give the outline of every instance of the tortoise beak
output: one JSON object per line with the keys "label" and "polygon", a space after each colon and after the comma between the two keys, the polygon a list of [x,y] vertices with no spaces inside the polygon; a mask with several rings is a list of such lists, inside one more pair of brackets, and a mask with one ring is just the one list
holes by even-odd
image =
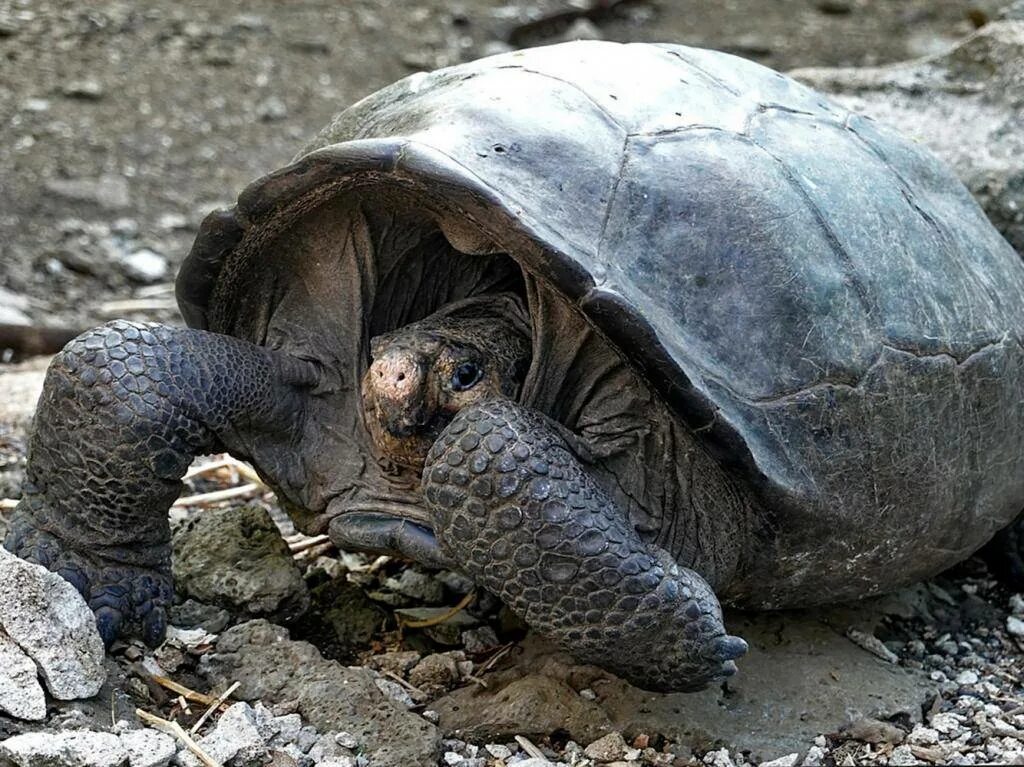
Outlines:
{"label": "tortoise beak", "polygon": [[421,430],[428,421],[426,384],[428,372],[428,361],[423,355],[411,350],[398,348],[388,350],[372,361],[367,381],[381,424],[391,436],[398,438],[409,437]]}

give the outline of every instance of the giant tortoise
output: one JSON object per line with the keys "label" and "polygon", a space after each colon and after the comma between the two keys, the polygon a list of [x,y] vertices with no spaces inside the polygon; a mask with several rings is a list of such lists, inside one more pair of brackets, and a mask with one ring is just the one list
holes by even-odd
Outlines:
{"label": "giant tortoise", "polygon": [[732,673],[747,645],[725,632],[719,601],[746,608],[780,608],[867,597],[934,574],[971,555],[1007,526],[1002,561],[1020,565],[1012,524],[1024,505],[1024,266],[955,177],[925,149],[776,72],[730,55],[675,45],[578,42],[509,53],[404,79],[344,109],[291,163],[246,187],[234,208],[209,214],[177,279],[178,302],[190,329],[117,321],[80,335],[51,364],[31,436],[25,492],[5,542],[11,551],[59,572],[85,595],[108,642],[127,629],[159,641],[172,595],[167,510],[194,455],[225,450],[251,461],[304,532],[329,534],[340,547],[399,554],[430,566],[457,568],[502,599],[532,627],[575,654],[652,690],[690,690]]}

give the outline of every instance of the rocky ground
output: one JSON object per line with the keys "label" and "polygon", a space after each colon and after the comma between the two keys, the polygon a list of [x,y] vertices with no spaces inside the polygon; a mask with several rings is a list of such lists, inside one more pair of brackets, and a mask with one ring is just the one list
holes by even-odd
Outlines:
{"label": "rocky ground", "polygon": [[[579,665],[530,634],[493,598],[454,573],[427,573],[399,561],[339,552],[323,541],[294,535],[269,495],[237,463],[210,461],[189,480],[188,501],[174,510],[179,599],[168,641],[154,653],[135,643],[119,644],[104,660],[76,618],[75,598],[56,580],[0,560],[0,679],[0,747],[0,764],[193,765],[204,755],[225,765],[444,765],[472,767],[632,764],[939,764],[1024,763],[1024,597],[1004,592],[976,559],[930,582],[875,602],[812,612],[729,616],[729,626],[752,643],[735,680],[695,696],[646,694],[597,669]],[[233,3],[0,2],[0,323],[80,328],[115,315],[176,322],[169,284],[203,214],[230,199],[249,180],[279,165],[340,106],[404,74],[515,46],[572,37],[673,40],[728,49],[782,69],[802,66],[799,76],[925,141],[952,164],[1011,242],[1024,244],[1024,90],[1024,30],[1008,19],[1024,17],[1021,3],[831,0],[697,3],[627,2],[587,15],[570,3],[426,2],[409,9],[377,2]],[[45,358],[0,366],[0,499],[20,497],[27,427]],[[45,642],[16,618],[28,594],[67,607],[51,620]],[[54,668],[44,649],[56,644],[76,647],[77,666]],[[938,58],[897,67],[877,66],[933,52]],[[213,501],[209,492],[241,487],[229,500]],[[3,589],[16,576],[36,589]],[[943,54],[977,25],[981,34]]]}

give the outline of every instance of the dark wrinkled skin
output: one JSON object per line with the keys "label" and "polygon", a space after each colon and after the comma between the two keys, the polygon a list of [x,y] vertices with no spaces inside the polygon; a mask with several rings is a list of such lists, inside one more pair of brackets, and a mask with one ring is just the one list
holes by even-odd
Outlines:
{"label": "dark wrinkled skin", "polygon": [[[373,342],[374,360],[363,380],[365,416],[383,458],[423,472],[424,505],[431,511],[437,546],[539,631],[557,640],[583,660],[600,664],[651,690],[692,690],[736,671],[733,660],[746,652],[745,642],[725,634],[719,603],[703,577],[675,563],[669,553],[643,542],[622,511],[600,490],[554,424],[514,402],[529,356],[529,339],[511,324],[444,318],[426,320]],[[194,456],[226,448],[245,456],[247,439],[279,438],[283,446],[302,429],[305,399],[319,379],[316,366],[233,339],[205,332],[119,322],[95,329],[72,342],[50,366],[31,441],[26,494],[17,509],[5,545],[21,557],[56,570],[79,589],[97,615],[100,631],[108,645],[125,629],[139,631],[150,644],[162,639],[171,594],[168,508],[180,491],[180,479]]]}
{"label": "dark wrinkled skin", "polygon": [[223,335],[156,325],[116,321],[87,332],[69,343],[50,365],[32,429],[23,497],[13,516],[4,546],[17,555],[58,572],[78,589],[96,614],[100,632],[108,645],[125,629],[138,630],[150,645],[162,640],[171,596],[169,507],[181,492],[181,478],[195,456],[226,449],[245,456],[247,440],[258,437],[292,450],[291,437],[302,420],[304,393],[318,380],[315,366]]}

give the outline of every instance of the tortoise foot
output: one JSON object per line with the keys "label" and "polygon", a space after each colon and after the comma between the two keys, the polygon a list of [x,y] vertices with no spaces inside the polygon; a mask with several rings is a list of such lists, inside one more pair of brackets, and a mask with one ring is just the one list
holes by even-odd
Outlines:
{"label": "tortoise foot", "polygon": [[[163,640],[167,625],[167,611],[173,599],[173,592],[170,571],[170,545],[147,547],[146,551],[107,549],[100,551],[85,551],[76,548],[53,533],[36,526],[32,512],[23,501],[14,514],[4,545],[12,553],[29,562],[43,566],[61,576],[77,589],[95,615],[99,632],[107,648],[122,634],[139,635],[149,646],[156,646]],[[126,564],[125,560],[156,562],[161,563],[151,567]]]}
{"label": "tortoise foot", "polygon": [[719,602],[702,576],[672,561],[667,553],[643,542],[623,512],[599,488],[548,420],[511,402],[497,401],[462,409],[432,448],[424,473],[424,495],[434,515],[434,529],[445,553],[485,588],[497,594],[534,629],[553,638],[580,660],[599,665],[646,689],[662,691],[694,691],[736,672],[734,660],[746,653],[746,642],[725,633]]}

